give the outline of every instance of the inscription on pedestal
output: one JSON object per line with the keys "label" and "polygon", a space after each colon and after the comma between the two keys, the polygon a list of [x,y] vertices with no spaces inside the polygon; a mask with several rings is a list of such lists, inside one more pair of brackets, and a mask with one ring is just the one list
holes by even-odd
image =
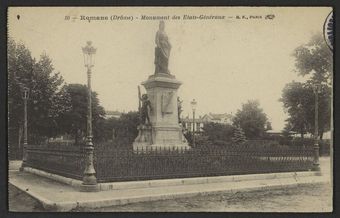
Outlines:
{"label": "inscription on pedestal", "polygon": [[171,114],[173,113],[173,109],[172,104],[174,93],[172,90],[171,92],[167,92],[162,94],[161,97],[161,109],[162,115],[167,114]]}

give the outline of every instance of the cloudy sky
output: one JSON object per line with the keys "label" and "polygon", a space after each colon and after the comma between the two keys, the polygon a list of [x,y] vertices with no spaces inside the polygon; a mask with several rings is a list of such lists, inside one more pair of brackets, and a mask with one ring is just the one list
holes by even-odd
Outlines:
{"label": "cloudy sky", "polygon": [[[158,21],[147,21],[139,19],[142,15],[176,15],[222,15],[227,17],[223,20],[166,20],[166,30],[172,46],[169,69],[183,84],[179,90],[179,96],[183,99],[184,115],[191,114],[190,101],[194,98],[198,101],[197,114],[202,115],[209,113],[235,113],[248,99],[258,99],[269,119],[272,123],[273,129],[279,131],[284,127],[284,121],[287,117],[279,100],[284,85],[293,80],[303,80],[294,71],[294,60],[291,54],[296,47],[308,41],[312,35],[322,31],[324,22],[331,8],[323,7],[294,8],[246,7],[216,8],[81,8],[17,8],[9,8],[9,21],[8,28],[9,36],[26,44],[37,59],[44,50],[52,59],[55,69],[61,73],[67,83],[86,83],[86,71],[84,67],[81,47],[86,45],[86,41],[91,40],[97,51],[92,84],[93,90],[97,92],[101,103],[106,110],[116,110],[123,111],[138,110],[137,86],[154,72],[154,60],[155,34],[158,28]],[[100,21],[64,20],[67,15],[71,17],[124,15],[134,17],[134,21]],[[264,17],[269,14],[275,14],[275,19],[250,19],[250,15]],[[236,15],[249,17],[247,19],[235,19]]]}

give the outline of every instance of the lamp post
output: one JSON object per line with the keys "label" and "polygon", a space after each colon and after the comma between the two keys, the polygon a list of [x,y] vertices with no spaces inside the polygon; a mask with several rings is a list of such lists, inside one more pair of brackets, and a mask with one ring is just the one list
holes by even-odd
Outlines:
{"label": "lamp post", "polygon": [[193,147],[195,147],[195,112],[197,104],[197,103],[194,98],[191,102],[191,105],[193,113]]}
{"label": "lamp post", "polygon": [[312,170],[315,171],[319,172],[320,175],[319,157],[319,152],[318,131],[318,95],[320,92],[320,85],[318,84],[314,84],[313,87],[313,91],[315,95],[315,109],[314,120],[315,124],[314,125],[314,151],[313,166]]}
{"label": "lamp post", "polygon": [[24,134],[23,151],[23,159],[22,164],[20,168],[20,171],[24,171],[23,170],[26,165],[27,159],[27,150],[26,152],[28,142],[27,127],[27,101],[29,97],[29,88],[25,87],[22,87],[22,97],[24,104]]}
{"label": "lamp post", "polygon": [[93,47],[91,41],[88,41],[86,46],[82,48],[84,56],[84,64],[87,69],[88,94],[87,117],[87,130],[85,152],[86,156],[85,163],[85,168],[83,177],[82,188],[83,191],[98,191],[97,180],[95,174],[96,173],[94,168],[93,159],[93,151],[94,149],[92,141],[93,136],[92,133],[92,113],[91,78],[91,70],[94,65],[94,56],[96,52],[96,48]]}

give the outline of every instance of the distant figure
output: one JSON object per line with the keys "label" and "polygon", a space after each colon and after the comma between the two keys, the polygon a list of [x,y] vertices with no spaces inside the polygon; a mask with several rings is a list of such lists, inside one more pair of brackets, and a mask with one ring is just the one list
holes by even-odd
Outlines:
{"label": "distant figure", "polygon": [[164,30],[165,29],[165,25],[164,21],[160,21],[159,25],[159,29],[156,34],[155,42],[157,46],[156,45],[155,52],[155,74],[159,73],[170,74],[169,70],[168,69],[168,65],[171,47],[171,45],[166,34]]}
{"label": "distant figure", "polygon": [[181,123],[181,118],[180,117],[183,110],[182,109],[182,104],[183,100],[182,102],[178,96],[177,98],[178,112],[178,123]]}
{"label": "distant figure", "polygon": [[148,98],[147,94],[143,94],[141,98],[140,99],[141,103],[142,101],[141,114],[141,124],[149,124],[150,126],[149,110],[150,112],[152,111],[151,104],[151,103]]}

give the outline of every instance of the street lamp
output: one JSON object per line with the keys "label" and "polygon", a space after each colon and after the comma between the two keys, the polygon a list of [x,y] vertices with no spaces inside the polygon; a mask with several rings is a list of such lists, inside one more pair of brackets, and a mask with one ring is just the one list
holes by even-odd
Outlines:
{"label": "street lamp", "polygon": [[195,112],[197,105],[197,103],[194,98],[191,102],[191,105],[193,113],[193,147],[195,147]]}
{"label": "street lamp", "polygon": [[96,48],[93,47],[91,41],[88,41],[86,46],[82,48],[83,53],[84,57],[84,64],[87,69],[88,90],[88,94],[87,117],[87,133],[85,150],[86,154],[85,167],[82,186],[83,191],[98,191],[97,180],[95,174],[96,173],[94,168],[93,159],[93,151],[94,149],[92,141],[93,136],[92,133],[92,105],[91,74],[91,70],[94,65],[94,56],[96,52]]}
{"label": "street lamp", "polygon": [[30,88],[22,86],[21,89],[22,98],[24,102],[24,135],[23,152],[23,159],[22,164],[20,168],[20,171],[24,171],[23,170],[27,163],[27,150],[26,152],[28,142],[27,135],[27,101],[29,98],[29,89]]}
{"label": "street lamp", "polygon": [[319,152],[318,131],[318,95],[320,92],[320,84],[315,84],[311,87],[313,87],[313,91],[315,95],[315,106],[314,123],[315,121],[314,130],[314,152],[313,167],[313,171],[318,171],[320,174],[319,157]]}

